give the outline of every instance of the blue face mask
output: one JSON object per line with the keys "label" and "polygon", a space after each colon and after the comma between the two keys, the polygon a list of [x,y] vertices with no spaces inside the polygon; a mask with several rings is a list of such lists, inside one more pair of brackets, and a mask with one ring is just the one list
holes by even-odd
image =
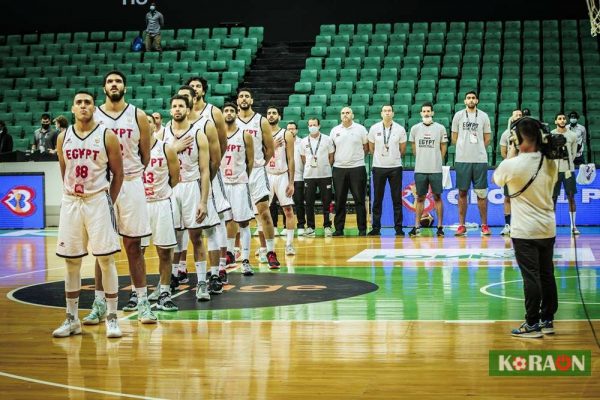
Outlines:
{"label": "blue face mask", "polygon": [[570,124],[574,125],[577,124],[578,120],[577,118],[570,118]]}

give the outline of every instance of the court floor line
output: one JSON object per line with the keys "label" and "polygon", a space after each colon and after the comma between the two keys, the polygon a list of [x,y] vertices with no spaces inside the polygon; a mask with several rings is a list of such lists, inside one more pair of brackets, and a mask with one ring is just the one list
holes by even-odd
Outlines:
{"label": "court floor line", "polygon": [[0,376],[3,376],[7,378],[25,381],[33,383],[61,388],[68,390],[74,390],[98,394],[105,395],[138,399],[163,400],[162,398],[158,398],[146,396],[142,396],[118,392],[113,392],[90,388],[62,384],[49,381],[41,380],[27,377],[19,375],[12,374],[0,371]]}

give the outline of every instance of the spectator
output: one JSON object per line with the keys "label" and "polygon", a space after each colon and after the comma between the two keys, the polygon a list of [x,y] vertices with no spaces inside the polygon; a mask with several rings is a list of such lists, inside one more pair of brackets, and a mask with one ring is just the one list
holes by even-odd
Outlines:
{"label": "spectator", "polygon": [[585,163],[584,153],[587,139],[587,135],[586,128],[582,125],[578,123],[579,118],[579,114],[575,111],[571,111],[569,114],[569,122],[568,129],[576,134],[577,140],[577,152],[574,159],[574,165],[576,168],[580,165]]}
{"label": "spectator", "polygon": [[56,153],[56,138],[57,138],[59,134],[63,133],[63,135],[66,131],[69,125],[67,118],[62,115],[57,116],[53,121],[55,125],[56,132],[53,137],[52,141],[54,145],[50,150],[49,148],[49,153],[54,154]]}
{"label": "spectator", "polygon": [[146,22],[147,26],[145,32],[145,47],[146,51],[151,51],[154,49],[160,52],[162,51],[161,44],[161,36],[160,32],[161,28],[164,24],[164,19],[163,14],[156,10],[156,3],[152,2],[150,6],[150,11],[146,15]]}
{"label": "spectator", "polygon": [[37,129],[34,133],[34,142],[32,146],[32,151],[38,150],[42,153],[49,149],[56,150],[56,142],[58,134],[51,126],[51,116],[47,113],[43,113],[41,117],[41,128]]}
{"label": "spectator", "polygon": [[4,121],[0,120],[0,153],[5,153],[12,152],[13,150],[13,141],[12,137],[8,132]]}

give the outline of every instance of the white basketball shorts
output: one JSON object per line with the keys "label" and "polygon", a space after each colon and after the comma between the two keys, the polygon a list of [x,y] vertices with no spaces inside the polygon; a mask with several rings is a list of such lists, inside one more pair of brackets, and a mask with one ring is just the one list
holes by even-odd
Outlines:
{"label": "white basketball shorts", "polygon": [[286,190],[289,183],[289,178],[287,173],[283,173],[278,175],[268,174],[269,183],[270,187],[270,192],[269,203],[271,203],[275,195],[276,195],[278,199],[279,205],[283,207],[286,206],[294,205],[293,198],[286,195]]}
{"label": "white basketball shorts", "polygon": [[115,206],[115,211],[117,218],[119,234],[124,237],[137,238],[151,235],[151,231],[146,207],[143,207],[146,201],[143,182],[141,177],[129,180],[124,180],[118,197]]}
{"label": "white basketball shorts", "polygon": [[[152,241],[155,246],[163,248],[171,248],[176,246],[177,242],[175,234],[175,226],[172,206],[171,205],[171,199],[169,199],[147,202],[147,207],[152,233]],[[146,237],[142,239],[142,246],[147,248],[150,244],[150,237]]]}

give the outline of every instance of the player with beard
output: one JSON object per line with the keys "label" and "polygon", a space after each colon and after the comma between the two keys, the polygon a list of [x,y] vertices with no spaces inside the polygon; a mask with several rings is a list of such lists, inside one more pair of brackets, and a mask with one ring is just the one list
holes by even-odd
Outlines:
{"label": "player with beard", "polygon": [[[105,103],[96,109],[94,117],[103,127],[112,131],[119,138],[123,160],[124,181],[115,206],[119,234],[122,236],[128,260],[130,275],[133,284],[129,302],[122,310],[127,311],[138,311],[138,319],[143,323],[156,323],[157,319],[151,310],[147,295],[146,266],[141,247],[141,238],[151,235],[151,231],[146,207],[141,207],[145,202],[142,174],[150,159],[150,147],[151,133],[145,112],[132,105],[125,102],[126,78],[121,71],[109,71],[104,78],[104,91],[106,95]],[[84,325],[97,325],[106,315],[106,305],[100,266],[96,263],[95,272],[96,294],[91,313],[83,319]]]}
{"label": "player with beard", "polygon": [[228,259],[232,259],[231,264],[235,263],[234,256],[237,224],[240,228],[240,240],[242,247],[241,253],[242,261],[242,275],[251,276],[253,272],[249,262],[251,236],[249,222],[254,216],[248,183],[254,163],[254,148],[253,139],[250,134],[239,129],[236,123],[237,113],[237,106],[232,103],[226,103],[223,108],[223,113],[227,131],[228,141],[225,154],[221,163],[221,170],[224,177],[225,193],[231,200],[231,210],[226,212],[227,227]]}
{"label": "player with beard", "polygon": [[269,184],[271,190],[269,204],[276,195],[283,210],[286,218],[286,240],[285,255],[296,255],[293,245],[295,222],[293,206],[294,182],[295,169],[294,148],[295,141],[293,133],[279,126],[280,118],[279,110],[273,106],[267,107],[267,120],[270,126],[275,147],[274,154],[267,165]]}
{"label": "player with beard", "polygon": [[253,97],[249,89],[243,88],[238,90],[237,103],[239,110],[237,125],[242,131],[246,131],[253,136],[254,148],[254,165],[249,178],[249,183],[252,200],[255,206],[255,213],[261,226],[264,237],[264,244],[262,238],[260,251],[261,261],[266,261],[271,269],[279,269],[280,265],[274,250],[274,228],[269,206],[270,189],[265,166],[274,154],[274,146],[269,123],[264,117],[252,109]]}

